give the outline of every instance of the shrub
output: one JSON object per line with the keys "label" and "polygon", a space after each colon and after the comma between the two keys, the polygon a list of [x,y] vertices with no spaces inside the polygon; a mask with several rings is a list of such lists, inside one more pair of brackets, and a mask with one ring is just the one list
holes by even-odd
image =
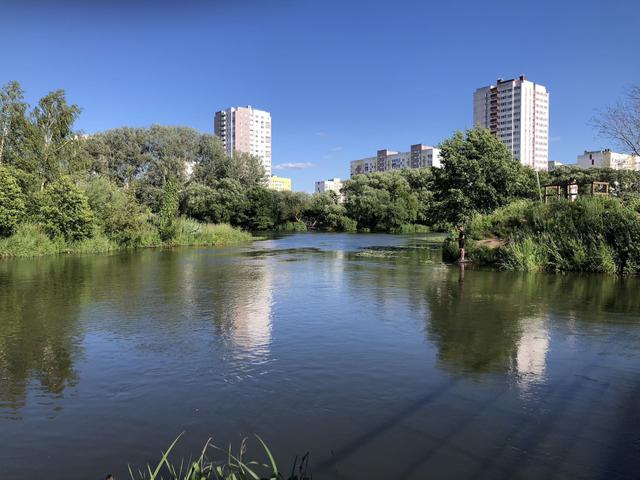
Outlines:
{"label": "shrub", "polygon": [[26,210],[23,193],[16,179],[9,172],[6,168],[0,166],[0,237],[11,235],[24,216]]}
{"label": "shrub", "polygon": [[[517,201],[488,215],[474,217],[469,224],[470,236],[475,239],[496,235],[507,242],[496,258],[496,263],[502,268],[513,270],[534,271],[542,270],[557,271],[585,271],[615,273],[640,273],[640,216],[633,207],[616,198],[583,197],[574,202],[562,200],[546,204],[524,201]],[[470,251],[470,257],[475,260],[476,252]]]}
{"label": "shrub", "polygon": [[252,240],[251,234],[226,224],[216,224],[218,225],[200,223],[191,219],[181,217],[175,221],[176,234],[172,243],[175,245],[193,245],[222,246],[247,242]]}
{"label": "shrub", "polygon": [[40,198],[39,215],[45,230],[51,238],[60,236],[69,241],[78,241],[90,237],[93,232],[93,215],[88,203],[87,197],[81,192],[77,186],[66,177],[62,177],[47,187]]}
{"label": "shrub", "polygon": [[288,221],[276,227],[278,231],[289,232],[307,232],[307,226],[304,222],[300,221]]}
{"label": "shrub", "polygon": [[134,195],[104,178],[95,178],[83,185],[90,206],[95,215],[96,221],[108,238],[122,246],[131,247],[140,245],[142,232],[146,229],[148,217],[136,201]]}
{"label": "shrub", "polygon": [[0,257],[31,257],[54,254],[58,252],[58,248],[55,242],[50,239],[41,226],[31,223],[23,223],[18,226],[15,232],[11,237],[0,239]]}
{"label": "shrub", "polygon": [[174,239],[177,233],[177,226],[176,221],[178,213],[179,203],[179,191],[177,183],[175,180],[169,180],[165,186],[162,195],[160,209],[158,213],[158,229],[161,239],[165,242],[169,242]]}

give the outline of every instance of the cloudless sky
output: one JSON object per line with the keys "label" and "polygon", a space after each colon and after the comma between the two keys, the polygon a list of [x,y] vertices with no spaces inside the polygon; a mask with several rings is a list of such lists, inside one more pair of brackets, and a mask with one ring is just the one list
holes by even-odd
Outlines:
{"label": "cloudless sky", "polygon": [[0,0],[0,83],[18,79],[32,103],[52,89],[65,88],[69,100],[84,109],[76,126],[88,133],[124,126],[146,126],[154,123],[189,126],[212,133],[214,111],[227,107],[248,104],[273,114],[273,165],[291,163],[313,164],[303,169],[273,170],[277,174],[293,177],[295,190],[313,191],[314,181],[336,176],[348,179],[350,160],[374,155],[379,148],[407,151],[411,143],[437,144],[455,130],[472,127],[472,95],[475,88],[522,74],[550,90],[550,158],[571,163],[582,150],[609,147],[609,141],[597,137],[588,122],[596,109],[614,103],[631,84],[640,84],[639,0],[471,1],[228,0],[192,1]]}

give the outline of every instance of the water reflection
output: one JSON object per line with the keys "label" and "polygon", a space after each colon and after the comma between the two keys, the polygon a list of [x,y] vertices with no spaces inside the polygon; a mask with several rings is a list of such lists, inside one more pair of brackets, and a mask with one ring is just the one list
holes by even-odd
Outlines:
{"label": "water reflection", "polygon": [[77,319],[89,299],[88,279],[92,276],[91,266],[76,258],[36,260],[26,263],[8,261],[0,262],[0,380],[0,408],[6,408],[14,412],[25,405],[28,384],[34,379],[41,390],[50,394],[60,395],[67,386],[75,384],[78,380],[74,365],[82,350],[78,343],[83,333]]}
{"label": "water reflection", "polygon": [[528,390],[531,385],[535,383],[544,381],[544,376],[546,368],[547,355],[550,345],[550,340],[546,325],[545,319],[541,317],[530,317],[521,319],[522,330],[516,349],[516,358],[515,367],[518,379],[518,384],[523,391]]}

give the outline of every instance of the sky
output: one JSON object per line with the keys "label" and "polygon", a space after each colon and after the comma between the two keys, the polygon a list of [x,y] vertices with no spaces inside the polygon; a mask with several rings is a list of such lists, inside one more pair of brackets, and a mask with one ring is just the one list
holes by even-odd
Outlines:
{"label": "sky", "polygon": [[472,127],[472,98],[474,89],[523,74],[532,81],[545,85],[550,93],[550,159],[572,163],[583,150],[611,147],[609,140],[598,137],[588,122],[597,110],[616,102],[631,85],[640,83],[640,37],[637,30],[640,7],[638,0],[439,1],[259,0],[110,0],[0,0],[0,83],[19,80],[33,104],[50,90],[65,89],[69,101],[83,108],[76,126],[88,134],[122,126],[181,125],[212,133],[214,111],[233,106],[248,105],[272,112],[274,174],[291,177],[295,190],[312,192],[315,180],[349,176],[349,161],[374,155],[379,148],[405,151],[416,142],[434,146],[457,130]]}

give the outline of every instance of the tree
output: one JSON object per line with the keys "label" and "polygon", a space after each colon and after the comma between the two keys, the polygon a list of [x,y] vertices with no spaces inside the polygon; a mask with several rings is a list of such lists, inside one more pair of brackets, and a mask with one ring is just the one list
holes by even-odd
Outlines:
{"label": "tree", "polygon": [[40,218],[45,229],[51,238],[62,236],[68,241],[78,241],[90,237],[92,233],[93,214],[89,206],[87,197],[80,190],[68,177],[62,176],[46,187],[42,196],[40,206]]}
{"label": "tree", "polygon": [[50,93],[40,100],[31,115],[32,119],[29,138],[31,150],[34,160],[36,171],[41,180],[41,190],[46,185],[52,182],[61,174],[61,170],[72,161],[73,147],[72,142],[79,140],[72,128],[74,123],[81,111],[77,105],[71,105],[67,104],[64,90],[58,90]]}
{"label": "tree", "polygon": [[475,129],[464,132],[457,132],[450,138],[443,141],[441,145],[442,167],[434,170],[434,219],[438,222],[454,224],[466,221],[472,217],[474,213],[488,213],[516,198],[536,198],[537,194],[535,172],[512,158],[511,154],[505,145],[487,129]]}
{"label": "tree", "polygon": [[18,82],[12,81],[5,85],[0,91],[0,165],[10,163],[20,156],[20,149],[24,142],[24,137],[27,127],[26,112],[27,106],[24,100],[24,92]]}
{"label": "tree", "polygon": [[247,207],[244,213],[245,219],[245,226],[252,230],[271,230],[275,225],[275,192],[266,189],[262,187],[254,187],[247,192]]}
{"label": "tree", "polygon": [[158,229],[161,239],[166,242],[172,240],[177,235],[177,226],[176,221],[178,213],[179,203],[179,191],[177,181],[174,179],[170,179],[166,184],[163,190],[160,209],[158,215]]}
{"label": "tree", "polygon": [[147,129],[122,127],[93,135],[87,139],[85,146],[86,152],[92,160],[90,170],[101,175],[105,176],[118,185],[129,189],[144,171],[149,159],[146,153],[147,149]]}
{"label": "tree", "polygon": [[613,140],[623,151],[627,151],[635,155],[640,156],[640,86],[634,86],[628,90],[622,100],[600,112],[591,120],[592,125],[596,128],[601,136]]}
{"label": "tree", "polygon": [[18,183],[15,178],[11,175],[5,167],[0,166],[0,236],[9,236],[14,232],[15,228],[18,224],[23,219],[26,209],[22,192]]}
{"label": "tree", "polygon": [[82,185],[84,191],[87,196],[90,208],[95,214],[97,223],[108,237],[123,246],[134,246],[138,244],[141,234],[147,221],[147,215],[137,203],[133,194],[129,191],[119,187],[104,177],[94,177]]}
{"label": "tree", "polygon": [[359,175],[345,182],[343,189],[345,197],[345,205],[348,216],[357,222],[359,228],[367,228],[371,230],[388,231],[396,230],[404,224],[416,222],[418,208],[418,200],[404,176],[398,172],[386,172],[367,175]]}
{"label": "tree", "polygon": [[337,194],[332,191],[317,193],[311,197],[308,207],[304,213],[309,228],[340,231],[345,230],[355,230],[355,225],[350,225],[346,216],[346,210],[344,206],[339,203]]}

